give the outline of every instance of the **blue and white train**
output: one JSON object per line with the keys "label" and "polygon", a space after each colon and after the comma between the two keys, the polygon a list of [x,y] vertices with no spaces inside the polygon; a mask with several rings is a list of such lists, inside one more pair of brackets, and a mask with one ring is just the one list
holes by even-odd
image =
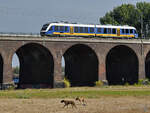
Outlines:
{"label": "blue and white train", "polygon": [[82,37],[95,37],[112,38],[138,38],[138,35],[135,27],[129,26],[121,26],[105,25],[94,25],[78,24],[62,23],[46,23],[48,24],[44,24],[40,32],[40,35],[43,36],[65,36]]}

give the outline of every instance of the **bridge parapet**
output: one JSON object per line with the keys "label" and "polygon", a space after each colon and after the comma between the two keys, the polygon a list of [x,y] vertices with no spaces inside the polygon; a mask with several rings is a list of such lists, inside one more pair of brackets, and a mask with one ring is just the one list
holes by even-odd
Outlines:
{"label": "bridge parapet", "polygon": [[34,41],[54,41],[58,42],[56,41],[60,42],[58,41],[63,42],[85,42],[100,43],[110,43],[108,42],[115,43],[150,43],[150,40],[142,39],[121,39],[105,38],[101,38],[95,37],[91,38],[75,37],[42,37],[39,35],[11,35],[7,34],[9,35],[5,34],[7,35],[0,35],[0,40],[14,40],[18,41],[23,40],[29,41],[27,40]]}

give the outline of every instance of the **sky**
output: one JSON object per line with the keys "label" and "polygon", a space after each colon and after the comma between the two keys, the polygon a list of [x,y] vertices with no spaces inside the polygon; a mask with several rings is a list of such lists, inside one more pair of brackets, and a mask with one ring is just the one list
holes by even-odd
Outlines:
{"label": "sky", "polygon": [[71,23],[95,24],[99,24],[99,18],[104,16],[106,12],[110,12],[113,8],[125,3],[128,4],[128,3],[135,4],[142,1],[150,2],[150,0],[0,0],[0,32],[4,32],[25,33],[39,33],[42,26],[44,24],[48,22],[54,22],[67,21]]}
{"label": "sky", "polygon": [[[0,0],[0,32],[9,33],[39,33],[42,26],[44,24],[48,22],[54,22],[67,21],[70,23],[91,24],[97,24],[101,23],[99,21],[100,17],[102,17],[108,12],[112,10],[116,7],[122,4],[126,4],[130,3],[131,4],[135,4],[138,2],[150,2],[150,0]],[[15,54],[15,56],[13,59],[13,65],[18,65],[18,61]]]}

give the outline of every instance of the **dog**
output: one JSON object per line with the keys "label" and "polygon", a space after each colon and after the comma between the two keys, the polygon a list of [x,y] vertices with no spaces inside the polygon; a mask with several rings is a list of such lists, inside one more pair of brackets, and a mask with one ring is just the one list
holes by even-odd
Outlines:
{"label": "dog", "polygon": [[68,109],[68,107],[69,103],[72,107],[73,109],[73,107],[77,108],[74,101],[70,100],[61,100],[61,103],[64,103],[63,109],[66,105]]}
{"label": "dog", "polygon": [[87,103],[84,97],[76,97],[75,100],[80,102],[81,104],[86,105]]}

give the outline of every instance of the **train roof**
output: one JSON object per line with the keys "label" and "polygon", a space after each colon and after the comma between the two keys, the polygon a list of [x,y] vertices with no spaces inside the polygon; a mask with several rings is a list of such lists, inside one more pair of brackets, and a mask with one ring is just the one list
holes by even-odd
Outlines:
{"label": "train roof", "polygon": [[136,28],[131,26],[125,25],[121,26],[109,25],[96,25],[92,24],[94,25],[90,24],[81,24],[67,23],[49,23],[51,27],[53,25],[65,26],[69,26],[82,27],[97,27],[110,28],[115,28],[128,29],[136,29]]}
{"label": "train roof", "polygon": [[73,26],[78,27],[76,26],[81,27],[95,27],[95,25],[82,24],[78,24],[70,23],[51,23],[51,25],[58,25],[62,26],[60,25],[65,26]]}
{"label": "train roof", "polygon": [[128,25],[120,26],[108,25],[96,25],[96,27],[111,28],[115,28],[118,29],[116,28],[127,29],[137,29],[135,27],[129,26]]}

